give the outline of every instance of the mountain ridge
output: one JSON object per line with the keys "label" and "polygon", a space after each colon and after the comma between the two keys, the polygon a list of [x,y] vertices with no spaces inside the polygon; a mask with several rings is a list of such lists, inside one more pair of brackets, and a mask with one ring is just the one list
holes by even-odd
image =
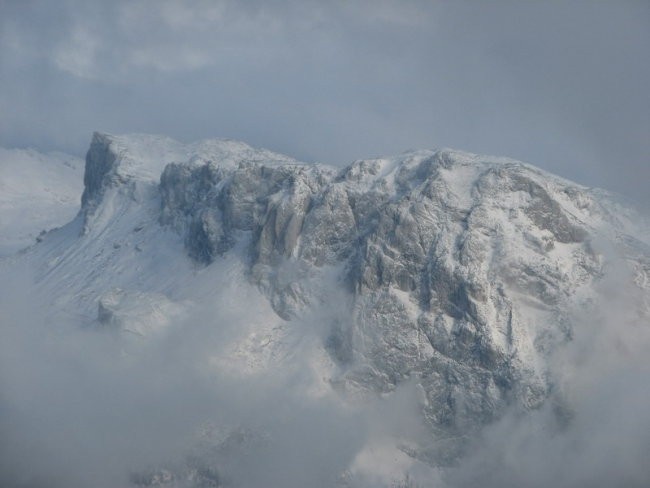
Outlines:
{"label": "mountain ridge", "polygon": [[[602,272],[599,258],[594,254],[588,237],[611,216],[587,189],[519,162],[504,158],[490,158],[449,150],[407,152],[397,157],[357,161],[342,169],[298,163],[238,146],[238,155],[224,163],[222,145],[232,141],[193,144],[189,161],[165,164],[160,179],[161,210],[160,221],[183,235],[188,256],[205,266],[229,251],[248,232],[249,278],[267,295],[276,313],[286,321],[299,315],[313,303],[326,299],[311,289],[310,279],[324,267],[344,263],[343,282],[354,297],[351,311],[361,307],[381,325],[389,315],[400,327],[385,327],[379,335],[357,337],[359,324],[335,325],[327,343],[336,359],[350,362],[356,353],[365,358],[379,355],[353,373],[353,382],[389,390],[412,373],[422,353],[430,358],[457,354],[480,369],[504,368],[514,359],[512,345],[519,333],[530,363],[539,348],[524,330],[528,319],[518,319],[507,287],[524,296],[535,310],[548,312]],[[534,384],[520,387],[536,392],[522,404],[539,404],[544,396],[540,371]],[[428,337],[426,347],[419,338],[404,342],[400,330]],[[504,267],[504,246],[520,256]],[[571,331],[544,327],[544,334],[569,336]],[[508,394],[505,390],[487,402],[501,402]],[[290,261],[291,272],[277,272]],[[498,259],[498,265],[486,265],[489,259]],[[518,235],[520,240],[514,247],[509,244]],[[211,143],[213,152],[200,150]],[[458,350],[459,338],[468,343]],[[606,221],[622,228],[621,222]],[[361,352],[357,343],[367,344]],[[502,230],[510,224],[510,234]]]}
{"label": "mountain ridge", "polygon": [[[538,409],[551,398],[560,417],[570,415],[570,406],[558,390],[548,361],[573,337],[573,313],[598,301],[597,285],[609,272],[608,246],[623,255],[642,298],[638,304],[640,316],[649,316],[650,257],[631,210],[626,213],[603,191],[589,189],[511,159],[486,157],[452,150],[413,151],[398,156],[356,161],[344,168],[308,164],[233,141],[212,140],[186,145],[158,136],[113,136],[95,133],[86,160],[85,187],[81,210],[75,221],[44,236],[40,243],[15,260],[34,263],[37,283],[51,300],[53,313],[78,313],[85,317],[84,324],[113,329],[130,338],[136,330],[139,340],[127,339],[127,350],[138,351],[149,339],[174,327],[175,320],[198,304],[239,292],[261,312],[241,318],[242,331],[234,335],[212,364],[241,376],[289,366],[296,347],[308,347],[308,368],[317,380],[306,390],[348,398],[389,395],[413,380],[422,393],[419,411],[431,435],[429,440],[408,448],[409,457],[437,466],[454,463],[474,435],[512,408],[523,412]],[[320,324],[315,336],[304,324],[314,319]]]}

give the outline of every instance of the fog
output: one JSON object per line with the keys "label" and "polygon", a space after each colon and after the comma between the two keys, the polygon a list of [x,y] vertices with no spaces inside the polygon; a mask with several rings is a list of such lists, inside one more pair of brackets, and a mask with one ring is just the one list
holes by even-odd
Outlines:
{"label": "fog", "polygon": [[[331,312],[316,311],[295,324],[300,345],[291,349],[291,358],[266,371],[250,374],[234,372],[222,360],[230,355],[230,346],[258,326],[259,313],[269,308],[254,290],[241,296],[224,283],[208,305],[197,305],[162,332],[136,341],[118,330],[85,318],[60,320],[52,316],[48,299],[32,282],[29,267],[12,268],[16,281],[0,285],[0,437],[0,484],[4,487],[126,487],[130,481],[151,482],[153,476],[173,472],[178,486],[190,486],[188,476],[207,476],[206,482],[249,487],[336,487],[368,443],[378,445],[396,439],[420,439],[427,434],[418,412],[419,395],[415,386],[409,383],[385,400],[378,398],[347,402],[333,391],[313,395],[312,343],[321,344]],[[387,486],[401,475],[390,470],[378,476],[372,466],[363,465],[348,478],[354,487]],[[434,471],[422,464],[418,469],[430,476]]]}
{"label": "fog", "polygon": [[291,360],[262,373],[233,375],[210,361],[228,354],[228,346],[256,326],[255,321],[268,305],[225,285],[210,304],[194,307],[162,333],[134,343],[116,330],[87,321],[54,319],[28,268],[13,268],[14,282],[0,285],[1,342],[0,347],[0,482],[3,487],[117,487],[132,481],[151,481],[154,474],[176,472],[178,486],[183,486],[191,469],[227,485],[251,487],[330,487],[346,481],[350,487],[410,486],[451,488],[529,486],[533,487],[644,486],[650,474],[646,456],[650,449],[649,413],[650,387],[646,381],[649,370],[650,325],[647,321],[648,297],[630,283],[639,278],[612,249],[605,279],[598,285],[601,296],[608,299],[587,309],[574,310],[573,339],[551,357],[553,390],[543,408],[530,412],[512,411],[485,428],[454,467],[433,468],[399,453],[390,443],[428,443],[434,438],[420,417],[421,399],[417,385],[409,382],[389,396],[346,399],[333,391],[316,395],[309,393],[315,382],[311,365],[315,343],[322,342],[331,311],[317,310],[295,323],[301,332]]}

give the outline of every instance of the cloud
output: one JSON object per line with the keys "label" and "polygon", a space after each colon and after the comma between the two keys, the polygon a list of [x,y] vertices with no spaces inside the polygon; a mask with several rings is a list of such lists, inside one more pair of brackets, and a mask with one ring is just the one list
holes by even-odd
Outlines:
{"label": "cloud", "polygon": [[[231,261],[216,264],[194,282],[192,295],[198,299],[203,284],[210,299],[201,305],[185,303],[185,313],[170,317],[170,324],[142,339],[93,322],[91,318],[53,313],[49,299],[34,284],[29,266],[2,264],[16,279],[0,283],[0,450],[0,484],[4,487],[62,488],[127,486],[129,480],[142,482],[173,472],[180,487],[191,478],[218,479],[230,486],[300,488],[306,486],[330,488],[352,467],[357,487],[386,486],[401,472],[388,469],[384,478],[378,478],[357,458],[370,439],[374,445],[389,444],[396,437],[420,437],[425,430],[418,419],[416,392],[410,384],[385,401],[368,399],[363,405],[345,402],[329,388],[325,392],[313,388],[324,372],[312,366],[332,317],[321,310],[294,323],[284,323],[287,359],[249,373],[236,352],[245,347],[246,339],[253,331],[258,338],[273,328],[269,303],[251,286],[229,282]],[[417,463],[393,447],[386,465],[396,453],[406,459],[406,467]],[[372,451],[361,456],[375,460]]]}
{"label": "cloud", "polygon": [[609,267],[593,306],[575,310],[572,341],[550,359],[555,393],[542,409],[532,412],[510,411],[476,438],[457,468],[433,469],[407,455],[398,447],[431,443],[420,416],[421,394],[416,384],[405,384],[388,398],[344,403],[335,394],[314,393],[314,349],[332,319],[324,309],[291,324],[300,337],[285,336],[292,354],[284,366],[241,375],[239,362],[232,368],[214,367],[213,358],[223,358],[254,329],[270,307],[248,286],[227,286],[228,274],[212,268],[210,276],[225,283],[209,281],[210,304],[190,308],[160,333],[136,344],[106,328],[88,327],[88,318],[53,317],[46,298],[34,287],[29,268],[13,268],[11,285],[5,280],[0,287],[0,454],[0,485],[8,487],[112,487],[168,472],[189,476],[205,476],[251,487],[330,487],[344,480],[353,488],[404,486],[463,488],[472,486],[517,487],[643,486],[650,474],[645,458],[650,446],[648,400],[650,329],[647,319],[647,292],[631,286],[644,270],[629,271],[624,257],[616,257],[610,249]]}
{"label": "cloud", "polygon": [[60,69],[82,78],[92,78],[96,75],[94,71],[96,62],[97,52],[97,40],[90,31],[81,27],[76,27],[69,38],[59,44],[53,55],[55,65]]}
{"label": "cloud", "polygon": [[502,2],[483,4],[424,2],[265,2],[149,1],[83,2],[72,0],[56,3],[37,1],[2,3],[0,73],[4,81],[0,101],[0,144],[84,152],[92,131],[164,133],[185,141],[218,136],[240,139],[306,160],[345,163],[357,158],[398,153],[406,149],[446,146],[522,159],[588,185],[603,186],[648,203],[644,184],[649,175],[650,102],[646,90],[650,77],[644,49],[649,42],[648,5],[641,3],[554,2],[541,4]]}

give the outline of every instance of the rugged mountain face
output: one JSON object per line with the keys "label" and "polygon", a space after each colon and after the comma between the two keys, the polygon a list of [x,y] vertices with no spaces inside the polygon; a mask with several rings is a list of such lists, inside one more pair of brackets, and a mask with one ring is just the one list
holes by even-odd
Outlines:
{"label": "rugged mountain face", "polygon": [[[335,381],[339,387],[388,392],[410,377],[417,376],[426,393],[425,415],[431,426],[455,438],[498,417],[505,405],[512,401],[524,408],[534,408],[542,404],[552,386],[546,378],[544,358],[555,346],[572,337],[569,315],[572,305],[588,299],[590,288],[603,272],[602,258],[592,248],[592,240],[619,226],[597,194],[516,161],[485,158],[449,150],[412,152],[395,158],[358,161],[343,169],[298,163],[276,155],[236,147],[231,153],[231,142],[221,142],[216,155],[193,149],[189,161],[167,164],[160,178],[160,224],[172,227],[184,237],[186,253],[199,264],[206,267],[245,242],[248,278],[260,287],[279,316],[288,321],[329,298],[313,285],[332,269],[346,291],[345,302],[333,320],[325,346],[344,371]],[[115,139],[96,134],[88,155],[83,211],[89,216],[107,187],[138,183],[137,159]]]}
{"label": "rugged mountain face", "polygon": [[[224,263],[237,263],[226,272],[257,287],[276,313],[232,350],[252,363],[271,366],[287,356],[286,331],[315,316],[325,317],[326,329],[317,346],[328,366],[324,383],[346,398],[390,393],[400,385],[414,380],[422,392],[421,412],[431,432],[431,440],[408,449],[408,454],[436,465],[450,462],[461,452],[466,438],[486,424],[499,418],[508,405],[523,411],[540,407],[553,392],[555,379],[549,372],[548,357],[572,336],[572,313],[594,300],[594,287],[609,270],[602,251],[604,241],[624,255],[646,299],[650,256],[643,236],[630,234],[632,216],[605,193],[584,188],[517,161],[485,157],[449,150],[408,152],[397,157],[357,161],[344,168],[307,164],[231,141],[208,141],[187,146],[156,136],[112,136],[95,133],[87,157],[81,213],[68,229],[51,233],[30,252],[43,271],[36,279],[53,291],[58,308],[92,314],[99,308],[99,322],[149,334],[191,296],[181,290],[222,271]],[[70,279],[72,262],[83,270]],[[639,313],[648,313],[646,300]]]}

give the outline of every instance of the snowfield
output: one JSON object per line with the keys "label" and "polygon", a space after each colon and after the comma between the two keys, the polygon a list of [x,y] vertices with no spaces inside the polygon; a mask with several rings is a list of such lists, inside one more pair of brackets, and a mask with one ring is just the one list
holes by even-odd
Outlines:
{"label": "snowfield", "polygon": [[83,188],[83,159],[57,152],[44,154],[28,149],[15,149],[11,150],[0,148],[0,257],[6,256],[35,243],[37,236],[42,232],[68,223],[80,209],[80,194]]}

